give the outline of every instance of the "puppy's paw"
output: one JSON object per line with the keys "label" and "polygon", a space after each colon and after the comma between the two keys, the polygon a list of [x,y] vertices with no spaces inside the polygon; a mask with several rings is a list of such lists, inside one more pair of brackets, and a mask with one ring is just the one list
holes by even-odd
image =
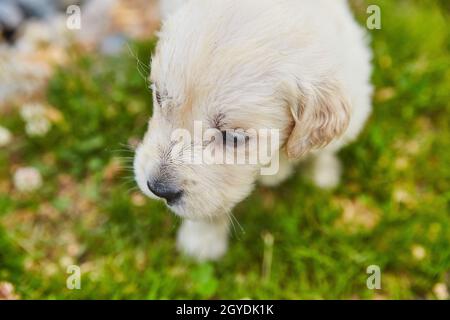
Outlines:
{"label": "puppy's paw", "polygon": [[199,221],[193,221],[186,220],[183,223],[178,233],[177,242],[177,246],[178,250],[198,261],[218,260],[226,253],[228,245],[228,225],[224,223],[214,223]]}
{"label": "puppy's paw", "polygon": [[318,155],[315,161],[312,174],[312,178],[316,186],[320,188],[328,190],[337,187],[340,181],[341,171],[341,165],[339,159],[333,154],[326,153]]}

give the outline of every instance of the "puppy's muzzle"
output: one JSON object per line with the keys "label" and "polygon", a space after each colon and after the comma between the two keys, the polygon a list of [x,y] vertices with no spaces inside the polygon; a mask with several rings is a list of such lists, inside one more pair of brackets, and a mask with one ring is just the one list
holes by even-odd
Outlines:
{"label": "puppy's muzzle", "polygon": [[149,179],[147,182],[147,186],[152,193],[156,196],[166,200],[168,205],[172,205],[177,203],[182,198],[184,191],[179,189],[178,189],[169,183],[165,182],[161,180],[153,180]]}

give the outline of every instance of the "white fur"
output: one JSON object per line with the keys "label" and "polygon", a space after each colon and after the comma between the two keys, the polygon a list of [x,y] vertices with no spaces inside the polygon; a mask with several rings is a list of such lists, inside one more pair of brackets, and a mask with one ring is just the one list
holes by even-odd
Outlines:
{"label": "white fur", "polygon": [[[303,159],[303,154],[310,154],[317,160],[312,176],[317,185],[327,188],[337,185],[340,174],[340,165],[335,155],[343,146],[356,139],[371,111],[370,59],[371,55],[364,32],[354,20],[345,0],[189,0],[178,10],[170,9],[160,33],[160,40],[153,58],[151,79],[163,100],[160,105],[154,100],[154,112],[146,136],[136,152],[135,165],[136,182],[146,195],[156,197],[145,187],[148,177],[160,174],[162,163],[166,174],[171,174],[171,181],[185,191],[182,201],[170,207],[175,213],[188,220],[181,229],[178,239],[178,247],[186,253],[199,259],[216,259],[225,252],[227,245],[226,235],[228,216],[235,205],[249,195],[258,176],[260,165],[193,165],[188,163],[171,149],[170,133],[179,127],[192,131],[194,119],[211,126],[211,119],[221,113],[225,118],[223,126],[227,128],[275,128],[280,130],[280,152],[289,155],[294,162]],[[279,174],[265,183],[272,185],[280,182],[292,173],[292,163],[283,160]],[[217,226],[212,221],[221,221]]]}
{"label": "white fur", "polygon": [[182,225],[178,233],[177,244],[178,249],[184,253],[195,258],[200,261],[207,260],[215,260],[221,258],[225,253],[228,247],[228,223],[225,221],[209,221],[203,220],[197,221],[185,220]]}
{"label": "white fur", "polygon": [[261,175],[259,178],[259,182],[263,185],[269,187],[274,187],[280,184],[286,180],[293,174],[294,170],[294,164],[296,163],[290,162],[288,158],[283,154],[280,155],[279,164],[279,168],[277,174],[273,175]]}
{"label": "white fur", "polygon": [[164,21],[167,18],[177,10],[182,4],[186,3],[187,0],[162,0],[164,1],[160,1],[160,9],[161,17]]}
{"label": "white fur", "polygon": [[339,184],[341,172],[341,165],[339,160],[335,154],[331,152],[322,152],[317,155],[315,159],[314,164],[312,175],[313,180],[317,186],[323,189],[330,189],[335,187]]}

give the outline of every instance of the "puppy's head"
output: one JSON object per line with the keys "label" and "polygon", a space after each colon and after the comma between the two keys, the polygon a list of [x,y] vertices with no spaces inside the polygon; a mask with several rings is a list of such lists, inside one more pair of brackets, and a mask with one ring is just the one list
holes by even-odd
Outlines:
{"label": "puppy's head", "polygon": [[[311,149],[328,143],[346,128],[348,120],[347,104],[337,83],[332,81],[315,82],[309,79],[299,80],[296,70],[291,70],[293,56],[278,53],[282,45],[291,44],[294,39],[281,39],[267,30],[251,26],[248,30],[235,27],[237,16],[232,14],[227,20],[226,7],[208,11],[208,4],[195,6],[195,1],[167,20],[160,34],[160,40],[152,60],[153,115],[149,122],[148,130],[136,153],[134,165],[136,180],[141,190],[150,197],[164,199],[169,207],[178,215],[191,219],[216,218],[229,212],[233,207],[250,193],[262,166],[267,164],[260,161],[245,164],[212,162],[203,160],[197,161],[200,153],[216,154],[219,149],[227,153],[247,155],[260,147],[261,130],[277,130],[276,146],[285,146],[290,158],[298,158]],[[200,139],[195,124],[201,124],[202,130]],[[285,51],[292,53],[291,47]],[[270,153],[279,152],[278,148]]]}

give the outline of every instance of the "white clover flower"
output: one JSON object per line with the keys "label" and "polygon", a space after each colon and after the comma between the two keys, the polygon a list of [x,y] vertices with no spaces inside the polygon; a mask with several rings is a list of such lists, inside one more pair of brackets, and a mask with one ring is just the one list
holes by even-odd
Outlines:
{"label": "white clover flower", "polygon": [[31,103],[23,106],[22,107],[20,111],[21,117],[22,117],[24,121],[29,122],[38,119],[45,118],[46,116],[46,109],[43,105],[36,103]]}
{"label": "white clover flower", "polygon": [[22,107],[20,112],[21,116],[26,123],[25,132],[30,136],[44,136],[50,130],[51,124],[47,116],[46,108],[42,105],[37,103],[33,103],[31,104],[27,104]]}
{"label": "white clover flower", "polygon": [[11,142],[12,138],[12,135],[9,130],[1,126],[0,127],[0,147],[3,147],[7,145]]}
{"label": "white clover flower", "polygon": [[437,283],[433,288],[433,292],[439,300],[445,300],[449,299],[449,293],[447,287],[445,283]]}
{"label": "white clover flower", "polygon": [[43,136],[47,134],[50,129],[51,125],[51,124],[47,118],[39,118],[41,119],[37,119],[27,122],[25,129],[26,133],[30,136]]}
{"label": "white clover flower", "polygon": [[0,300],[16,300],[20,297],[15,293],[15,290],[14,285],[8,282],[2,281],[4,282],[0,282]]}
{"label": "white clover flower", "polygon": [[414,245],[411,249],[413,257],[417,260],[423,260],[426,256],[426,250],[423,246],[419,245]]}
{"label": "white clover flower", "polygon": [[42,186],[42,177],[39,171],[32,167],[23,167],[25,168],[20,168],[15,172],[14,177],[14,184],[17,189],[22,192],[31,192],[38,189]]}

